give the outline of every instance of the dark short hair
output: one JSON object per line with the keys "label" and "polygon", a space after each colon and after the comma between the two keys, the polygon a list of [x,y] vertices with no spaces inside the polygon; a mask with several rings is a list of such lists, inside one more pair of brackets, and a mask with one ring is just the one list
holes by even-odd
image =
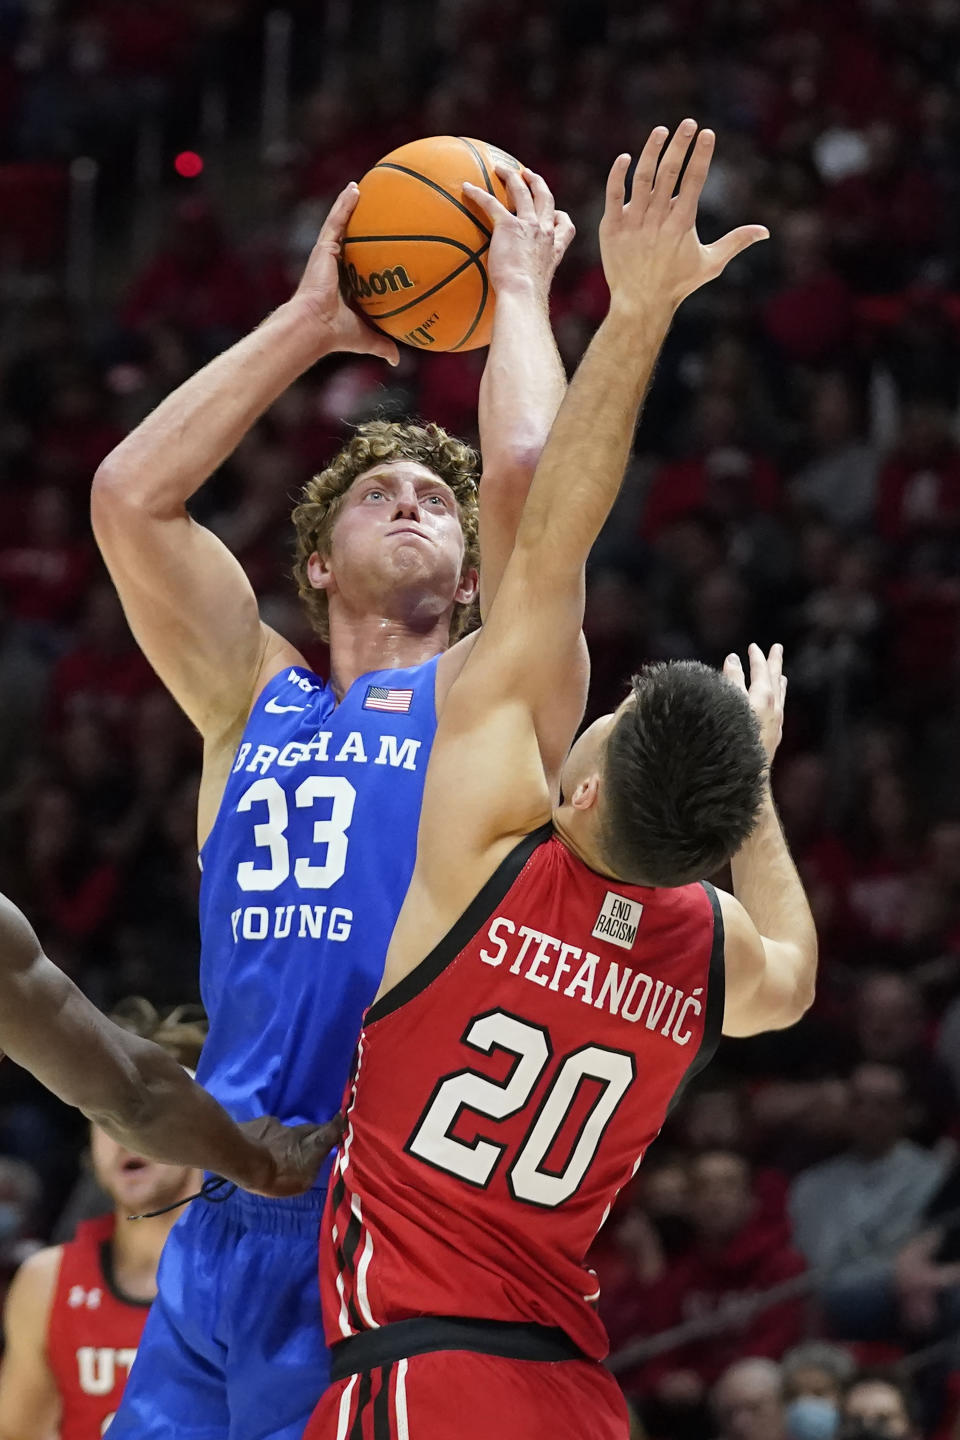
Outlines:
{"label": "dark short hair", "polygon": [[907,1376],[894,1369],[879,1366],[860,1369],[850,1376],[842,1386],[841,1397],[841,1416],[845,1415],[845,1406],[851,1392],[864,1385],[880,1384],[892,1390],[899,1396],[911,1427],[915,1430],[919,1423],[919,1413],[915,1393]]}
{"label": "dark short hair", "polygon": [[767,763],[756,718],[742,692],[715,670],[695,661],[650,664],[632,678],[632,701],[618,717],[606,744],[602,800],[602,848],[606,862],[617,875],[633,883],[671,888],[710,876],[737,851],[754,828],[762,799]]}

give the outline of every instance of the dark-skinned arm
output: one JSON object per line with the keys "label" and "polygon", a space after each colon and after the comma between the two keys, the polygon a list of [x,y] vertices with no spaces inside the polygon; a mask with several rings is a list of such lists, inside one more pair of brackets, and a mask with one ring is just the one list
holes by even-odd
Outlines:
{"label": "dark-skinned arm", "polygon": [[310,1187],[323,1159],[340,1134],[338,1124],[286,1128],[267,1118],[239,1127],[222,1108],[165,1050],[124,1030],[107,1019],[45,954],[25,915],[5,897],[0,897],[0,1048],[63,1101],[79,1110],[125,1148],[161,1162],[210,1170],[246,1189],[273,1195],[297,1194]]}

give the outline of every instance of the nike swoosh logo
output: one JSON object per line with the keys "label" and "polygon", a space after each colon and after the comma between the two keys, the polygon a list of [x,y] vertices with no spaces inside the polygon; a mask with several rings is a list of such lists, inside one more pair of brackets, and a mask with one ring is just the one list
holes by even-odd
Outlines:
{"label": "nike swoosh logo", "polygon": [[275,698],[272,697],[265,703],[264,710],[272,714],[281,714],[293,712],[303,712],[307,707],[296,705],[282,705],[278,704]]}

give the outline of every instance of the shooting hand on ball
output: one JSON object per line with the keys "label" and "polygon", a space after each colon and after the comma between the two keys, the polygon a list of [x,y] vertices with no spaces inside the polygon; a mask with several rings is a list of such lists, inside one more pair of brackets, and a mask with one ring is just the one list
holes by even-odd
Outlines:
{"label": "shooting hand on ball", "polygon": [[575,230],[569,215],[556,209],[553,195],[542,177],[528,169],[518,170],[508,166],[497,166],[497,175],[506,187],[512,211],[486,190],[466,181],[463,186],[464,196],[483,213],[493,228],[487,262],[488,275],[497,295],[510,290],[532,289],[545,305],[555,270],[574,236]]}
{"label": "shooting hand on ball", "polygon": [[294,298],[304,304],[325,342],[327,350],[372,355],[382,358],[394,366],[399,361],[399,351],[395,341],[370,325],[345,302],[340,289],[339,264],[344,233],[359,196],[359,189],[354,181],[341,192],[324,221]]}
{"label": "shooting hand on ball", "polygon": [[[710,129],[698,131],[695,120],[684,120],[664,148],[669,133],[664,126],[655,128],[638,159],[630,197],[624,191],[631,156],[621,154],[613,164],[607,183],[605,212],[600,227],[600,245],[604,271],[611,293],[611,309],[629,313],[645,313],[653,306],[674,310],[690,294],[721,274],[731,259],[756,242],[769,237],[764,225],[741,226],[710,244],[703,245],[696,232],[697,206],[710,166],[716,137]],[[689,151],[689,160],[679,191],[675,194],[679,175]]]}

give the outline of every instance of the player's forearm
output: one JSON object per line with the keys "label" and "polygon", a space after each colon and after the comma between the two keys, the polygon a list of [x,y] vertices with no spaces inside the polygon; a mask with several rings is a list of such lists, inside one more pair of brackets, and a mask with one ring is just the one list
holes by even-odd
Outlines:
{"label": "player's forearm", "polygon": [[479,428],[484,473],[479,496],[482,568],[480,587],[481,612],[485,615],[496,593],[516,537],[532,478],[566,390],[566,377],[550,325],[548,295],[531,279],[526,278],[498,292],[492,340],[480,385]]}
{"label": "player's forearm", "polygon": [[166,1052],[111,1023],[45,955],[27,918],[5,897],[0,897],[0,1048],[65,1103],[79,1109],[115,1139],[135,1151],[162,1162],[215,1170],[239,1184],[257,1187],[270,1172],[270,1158],[258,1144],[245,1136],[220,1106]]}
{"label": "player's forearm", "polygon": [[194,1082],[171,1055],[146,1041],[136,1041],[129,1054],[131,1085],[117,1086],[114,1102],[105,1107],[79,1106],[91,1121],[126,1148],[160,1162],[212,1171],[244,1188],[258,1189],[267,1184],[274,1170],[266,1149],[246,1135],[214,1098]]}
{"label": "player's forearm", "polygon": [[548,296],[531,280],[498,292],[492,338],[480,386],[478,420],[485,475],[525,470],[529,482],[556,417],[566,389],[566,377],[550,324]]}
{"label": "player's forearm", "polygon": [[817,940],[814,922],[802,883],[791,855],[768,787],[756,828],[731,861],[734,894],[744,907],[762,937],[788,945],[796,952],[796,984],[799,992],[814,990],[817,962]]}
{"label": "player's forearm", "polygon": [[110,453],[99,468],[94,486],[95,503],[114,494],[164,518],[182,511],[186,501],[229,456],[262,413],[329,348],[309,309],[295,297],[270,315],[265,322],[177,388]]}
{"label": "player's forearm", "polygon": [[673,306],[653,296],[647,308],[628,312],[612,308],[594,337],[574,377],[553,426],[534,479],[516,543],[547,556],[552,573],[578,571],[584,563],[616,499],[626,467],[641,406],[673,314]]}

